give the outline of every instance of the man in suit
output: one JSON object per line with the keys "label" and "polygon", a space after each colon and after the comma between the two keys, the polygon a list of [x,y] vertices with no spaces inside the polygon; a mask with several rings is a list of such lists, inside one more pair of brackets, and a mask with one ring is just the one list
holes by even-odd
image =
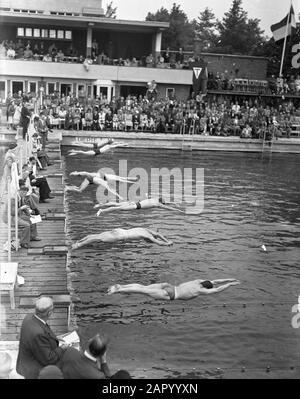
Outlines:
{"label": "man in suit", "polygon": [[25,101],[23,101],[21,112],[20,123],[23,129],[23,140],[25,140],[27,135],[28,129],[28,128],[30,121],[31,114],[29,110],[26,105],[27,105]]}
{"label": "man in suit", "polygon": [[107,364],[106,358],[107,342],[101,339],[99,333],[88,342],[87,348],[83,353],[73,348],[68,348],[64,354],[60,365],[63,373],[64,379],[102,379],[106,378],[123,379],[127,379],[131,378],[128,372],[123,369],[112,375]]}
{"label": "man in suit", "polygon": [[102,340],[98,334],[90,340],[87,348],[83,353],[73,348],[68,348],[63,355],[61,363],[61,368],[65,379],[103,379],[112,376],[106,362],[106,353],[107,345],[105,341]]}
{"label": "man in suit", "polygon": [[35,314],[29,314],[24,319],[21,328],[19,348],[16,370],[27,379],[36,379],[38,376],[41,369],[48,365],[57,365],[61,359],[68,345],[63,344],[59,347],[59,341],[47,323],[48,320],[53,312],[53,302],[51,298],[47,297],[41,297],[36,301]]}

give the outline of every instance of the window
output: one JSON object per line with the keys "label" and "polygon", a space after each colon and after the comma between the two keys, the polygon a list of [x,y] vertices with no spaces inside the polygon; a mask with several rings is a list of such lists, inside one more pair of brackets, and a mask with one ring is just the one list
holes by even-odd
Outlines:
{"label": "window", "polygon": [[166,98],[173,98],[175,94],[175,89],[173,88],[167,88],[166,91]]}
{"label": "window", "polygon": [[17,36],[22,36],[23,38],[24,34],[24,28],[22,27],[18,27],[17,30]]}
{"label": "window", "polygon": [[39,38],[40,36],[40,29],[34,28],[33,35],[35,38]]}
{"label": "window", "polygon": [[49,38],[53,39],[56,38],[56,30],[52,29],[50,29],[49,32]]}
{"label": "window", "polygon": [[32,93],[36,93],[37,86],[36,82],[29,82],[29,92]]}
{"label": "window", "polygon": [[0,81],[0,99],[3,100],[5,99],[5,94],[6,82],[4,81]]}
{"label": "window", "polygon": [[51,30],[45,29],[33,28],[17,27],[17,36],[20,37],[33,37],[39,39],[53,39],[68,40],[72,40],[72,31],[68,30],[58,29],[49,29]]}
{"label": "window", "polygon": [[46,29],[42,29],[41,32],[41,37],[44,38],[48,38],[48,30]]}
{"label": "window", "polygon": [[58,30],[57,33],[57,38],[60,39],[64,39],[64,31],[62,30]]}
{"label": "window", "polygon": [[103,97],[104,94],[107,98],[108,88],[106,87],[100,87],[100,95],[101,93]]}
{"label": "window", "polygon": [[49,95],[54,93],[55,89],[55,83],[48,83],[48,93]]}
{"label": "window", "polygon": [[66,30],[65,33],[65,39],[71,40],[72,38],[72,31]]}

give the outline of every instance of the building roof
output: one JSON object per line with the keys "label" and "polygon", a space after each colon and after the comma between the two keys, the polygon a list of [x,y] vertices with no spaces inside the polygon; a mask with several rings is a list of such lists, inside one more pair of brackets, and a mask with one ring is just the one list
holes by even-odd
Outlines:
{"label": "building roof", "polygon": [[95,29],[101,29],[142,32],[153,32],[159,30],[164,30],[169,27],[169,23],[153,21],[137,21],[116,19],[103,17],[93,16],[74,15],[66,15],[66,13],[48,14],[42,11],[34,10],[7,11],[0,8],[0,23],[34,25],[47,25],[60,26],[74,28],[86,28],[91,25]]}

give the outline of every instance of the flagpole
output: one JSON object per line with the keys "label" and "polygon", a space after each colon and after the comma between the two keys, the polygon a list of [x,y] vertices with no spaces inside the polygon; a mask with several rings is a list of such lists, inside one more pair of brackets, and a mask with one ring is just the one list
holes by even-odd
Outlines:
{"label": "flagpole", "polygon": [[283,48],[281,60],[279,76],[281,79],[282,75],[283,65],[285,52],[287,39],[288,31],[289,22],[291,13],[292,5],[292,0],[291,1],[288,16],[287,21],[285,35]]}

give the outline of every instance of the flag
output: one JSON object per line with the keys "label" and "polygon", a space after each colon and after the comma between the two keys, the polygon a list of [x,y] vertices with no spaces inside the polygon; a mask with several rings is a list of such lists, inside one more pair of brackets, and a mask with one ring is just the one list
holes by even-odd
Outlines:
{"label": "flag", "polygon": [[207,64],[202,60],[198,60],[200,61],[197,61],[192,64],[193,76],[193,82],[192,80],[194,94],[198,94],[200,92],[204,94],[206,94],[207,88],[207,78],[208,80]]}
{"label": "flag", "polygon": [[288,15],[279,22],[271,26],[271,30],[275,41],[278,41],[285,38],[286,34],[288,36],[292,34],[293,27],[294,28],[296,28],[296,23],[294,10],[292,4]]}

